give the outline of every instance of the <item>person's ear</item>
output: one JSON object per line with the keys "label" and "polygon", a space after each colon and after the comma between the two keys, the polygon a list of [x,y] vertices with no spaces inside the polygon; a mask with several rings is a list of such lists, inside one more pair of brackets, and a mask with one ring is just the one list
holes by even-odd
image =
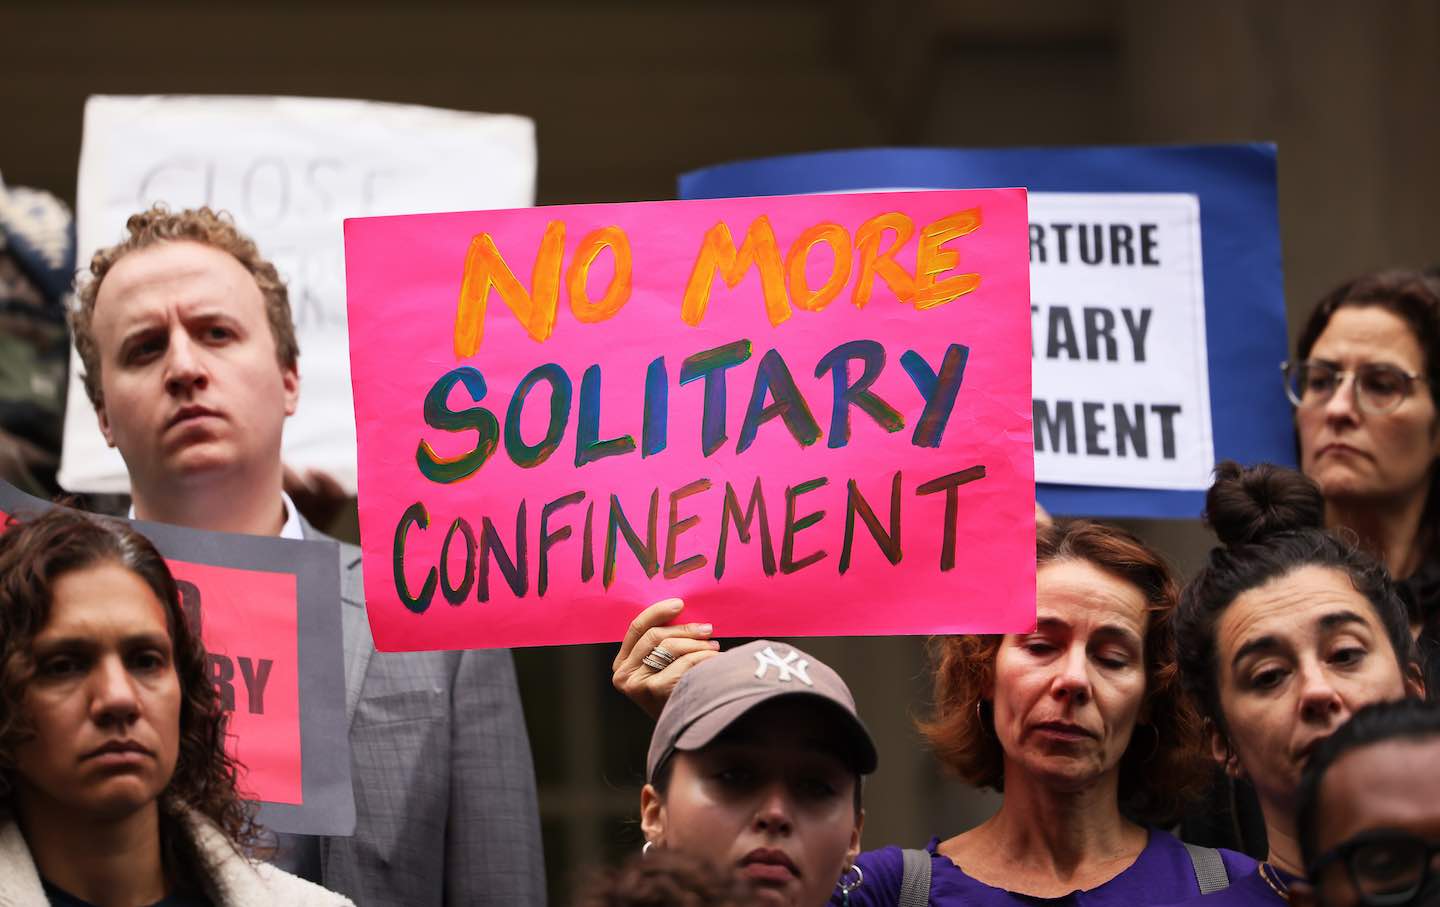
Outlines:
{"label": "person's ear", "polygon": [[1426,688],[1422,669],[1418,663],[1411,661],[1406,667],[1404,681],[1407,693],[1410,697],[1421,700],[1426,698]]}
{"label": "person's ear", "polygon": [[845,867],[853,866],[861,851],[861,841],[865,814],[863,808],[857,811],[850,841],[846,852]]}
{"label": "person's ear", "polygon": [[1309,883],[1302,879],[1295,879],[1290,884],[1288,893],[1290,907],[1316,907],[1319,903],[1315,890]]}
{"label": "person's ear", "polygon": [[95,407],[99,428],[107,444],[111,448],[115,448],[116,444],[108,416],[107,410],[103,402],[95,404]]}
{"label": "person's ear", "polygon": [[1209,742],[1212,757],[1223,769],[1228,776],[1235,779],[1245,779],[1245,772],[1231,743],[1215,722],[1206,720],[1205,727]]}
{"label": "person's ear", "polygon": [[294,415],[298,407],[298,401],[300,385],[300,379],[297,366],[284,366],[282,370],[282,383],[284,391],[286,416]]}
{"label": "person's ear", "polygon": [[640,823],[643,836],[647,842],[659,846],[664,837],[667,821],[666,810],[662,796],[652,785],[647,784],[642,788],[640,802]]}

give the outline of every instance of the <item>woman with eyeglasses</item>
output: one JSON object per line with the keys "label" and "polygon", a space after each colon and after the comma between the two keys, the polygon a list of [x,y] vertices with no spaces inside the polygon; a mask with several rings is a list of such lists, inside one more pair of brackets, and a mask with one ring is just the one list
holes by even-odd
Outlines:
{"label": "woman with eyeglasses", "polygon": [[1435,494],[1440,433],[1440,282],[1417,271],[1391,270],[1370,273],[1344,283],[1321,300],[1299,336],[1295,360],[1285,365],[1287,392],[1296,409],[1295,417],[1302,471],[1317,483],[1324,497],[1326,528],[1353,530],[1361,547],[1381,561],[1400,584],[1413,632],[1419,633],[1427,617],[1440,606],[1440,495]]}

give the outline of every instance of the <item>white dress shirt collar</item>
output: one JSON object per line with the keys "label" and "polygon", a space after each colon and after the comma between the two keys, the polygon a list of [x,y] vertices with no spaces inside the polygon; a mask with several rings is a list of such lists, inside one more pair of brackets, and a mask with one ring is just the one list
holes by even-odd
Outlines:
{"label": "white dress shirt collar", "polygon": [[[282,490],[281,495],[286,516],[285,521],[279,534],[280,538],[292,540],[303,540],[304,536],[301,519],[297,508],[287,493]],[[128,510],[128,518],[132,520],[137,519],[133,502]]]}

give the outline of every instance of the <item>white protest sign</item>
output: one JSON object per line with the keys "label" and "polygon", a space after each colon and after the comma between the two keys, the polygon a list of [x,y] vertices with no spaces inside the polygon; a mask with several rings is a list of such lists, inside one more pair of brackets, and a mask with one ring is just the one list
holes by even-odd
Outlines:
{"label": "white protest sign", "polygon": [[[177,96],[93,96],[86,105],[77,202],[77,263],[84,273],[95,250],[122,240],[127,217],[160,201],[174,210],[203,205],[228,211],[286,280],[300,347],[301,396],[298,412],[287,422],[283,457],[292,467],[325,469],[353,494],[356,484],[356,444],[349,370],[342,223],[347,217],[530,206],[534,199],[536,160],[533,122],[524,117],[467,113],[406,105],[335,99]],[[59,482],[71,491],[126,492],[130,486],[122,458],[105,444],[78,374],[78,356],[72,358]]]}
{"label": "white protest sign", "polygon": [[1035,459],[1037,482],[1160,489],[1206,489],[1214,466],[1206,340],[1199,201],[1193,194],[1111,194],[1033,193],[1029,195]]}

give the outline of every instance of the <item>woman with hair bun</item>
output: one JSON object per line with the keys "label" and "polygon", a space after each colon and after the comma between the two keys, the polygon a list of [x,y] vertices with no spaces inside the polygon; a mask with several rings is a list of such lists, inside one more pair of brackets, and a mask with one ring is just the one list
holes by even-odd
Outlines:
{"label": "woman with hair bun", "polygon": [[1327,505],[1314,483],[1296,472],[1268,465],[1245,469],[1229,461],[1221,465],[1207,497],[1206,519],[1223,544],[1211,551],[1207,564],[1183,591],[1176,623],[1179,658],[1185,684],[1205,714],[1211,753],[1228,776],[1253,783],[1263,813],[1269,852],[1254,874],[1204,901],[1209,905],[1286,903],[1291,882],[1304,874],[1295,818],[1301,774],[1311,750],[1364,705],[1423,694],[1424,688],[1406,609],[1382,564],[1322,529]]}

